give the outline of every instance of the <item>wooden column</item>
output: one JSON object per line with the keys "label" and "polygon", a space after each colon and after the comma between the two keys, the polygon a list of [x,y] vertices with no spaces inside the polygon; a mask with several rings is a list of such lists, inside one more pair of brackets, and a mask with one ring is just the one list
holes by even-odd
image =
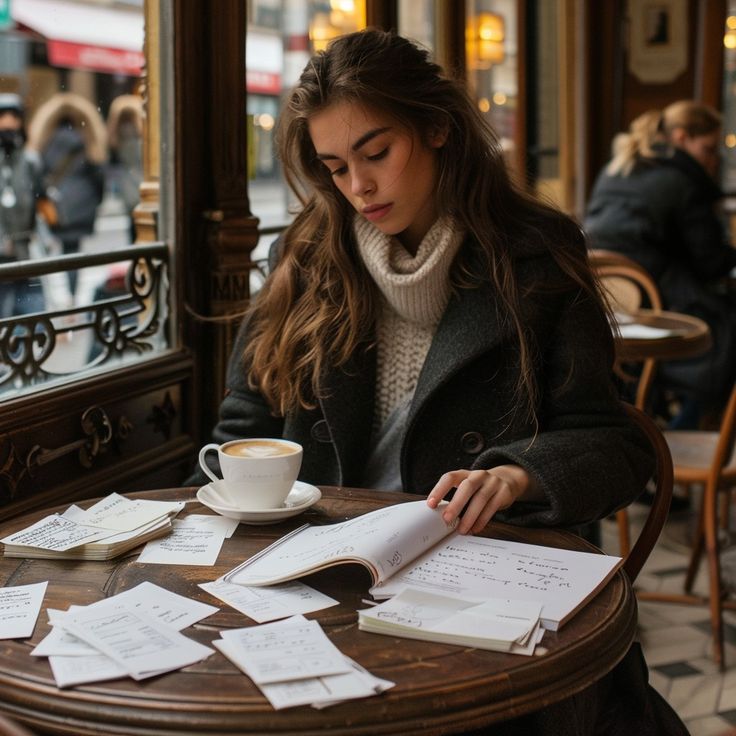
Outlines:
{"label": "wooden column", "polygon": [[258,221],[251,213],[248,199],[245,58],[246,6],[242,0],[190,0],[173,5],[175,25],[177,188],[176,219],[179,260],[183,283],[182,310],[183,340],[192,350],[196,362],[192,401],[193,420],[204,440],[217,419],[217,410],[224,393],[225,368],[236,332],[249,299],[250,254],[258,242]]}

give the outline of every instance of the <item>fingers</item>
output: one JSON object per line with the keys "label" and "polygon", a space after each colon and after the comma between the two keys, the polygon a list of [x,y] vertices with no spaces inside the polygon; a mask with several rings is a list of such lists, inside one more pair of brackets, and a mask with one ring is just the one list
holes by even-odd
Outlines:
{"label": "fingers", "polygon": [[427,503],[432,508],[436,508],[451,489],[455,488],[454,496],[443,510],[443,520],[450,525],[459,519],[458,531],[463,534],[479,532],[498,511],[507,508],[522,495],[529,482],[529,477],[524,470],[517,466],[500,466],[487,470],[458,470],[449,472],[443,475],[428,496]]}

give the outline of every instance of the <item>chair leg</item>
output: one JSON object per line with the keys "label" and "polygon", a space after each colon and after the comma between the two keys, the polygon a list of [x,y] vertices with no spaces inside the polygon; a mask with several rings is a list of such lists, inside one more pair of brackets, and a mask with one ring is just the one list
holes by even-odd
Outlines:
{"label": "chair leg", "polygon": [[711,623],[713,638],[713,654],[715,662],[720,669],[724,670],[724,641],[722,599],[718,535],[718,506],[717,491],[714,483],[709,481],[704,489],[705,537],[707,553],[709,562]]}
{"label": "chair leg", "polygon": [[695,578],[699,569],[704,546],[705,526],[705,496],[706,492],[704,488],[701,500],[698,514],[698,518],[694,533],[695,535],[691,545],[692,549],[683,587],[686,593],[691,593]]}
{"label": "chair leg", "polygon": [[627,509],[623,508],[616,512],[616,518],[619,535],[619,542],[620,556],[625,558],[629,553],[631,548],[630,531]]}

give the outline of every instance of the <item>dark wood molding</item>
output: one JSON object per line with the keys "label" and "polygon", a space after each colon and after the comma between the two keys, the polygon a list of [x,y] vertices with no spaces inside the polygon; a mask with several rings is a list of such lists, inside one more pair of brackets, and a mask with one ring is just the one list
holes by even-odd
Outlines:
{"label": "dark wood molding", "polygon": [[191,420],[195,435],[204,440],[216,421],[218,407],[224,392],[225,367],[240,318],[248,303],[251,253],[258,241],[258,220],[251,215],[248,194],[245,61],[246,7],[242,0],[217,0],[216,13],[208,0],[189,0],[185,3],[174,3],[177,190],[176,217],[179,252],[179,272],[182,276],[182,339],[195,356],[192,411]]}
{"label": "dark wood molding", "polygon": [[371,27],[380,28],[386,30],[396,30],[398,26],[398,0],[366,0],[366,26]]}
{"label": "dark wood molding", "polygon": [[709,0],[698,5],[698,36],[696,40],[696,56],[697,60],[695,97],[720,110],[723,102],[724,68],[724,50],[722,40],[725,28],[725,23],[728,13],[728,5],[727,0]]}

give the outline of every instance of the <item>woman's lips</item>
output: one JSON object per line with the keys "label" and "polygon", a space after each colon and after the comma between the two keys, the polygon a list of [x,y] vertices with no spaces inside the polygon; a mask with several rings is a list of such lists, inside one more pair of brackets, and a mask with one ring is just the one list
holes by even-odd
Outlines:
{"label": "woman's lips", "polygon": [[362,213],[367,220],[371,221],[375,221],[384,217],[392,209],[393,205],[391,202],[386,204],[380,204],[367,206],[362,209]]}

